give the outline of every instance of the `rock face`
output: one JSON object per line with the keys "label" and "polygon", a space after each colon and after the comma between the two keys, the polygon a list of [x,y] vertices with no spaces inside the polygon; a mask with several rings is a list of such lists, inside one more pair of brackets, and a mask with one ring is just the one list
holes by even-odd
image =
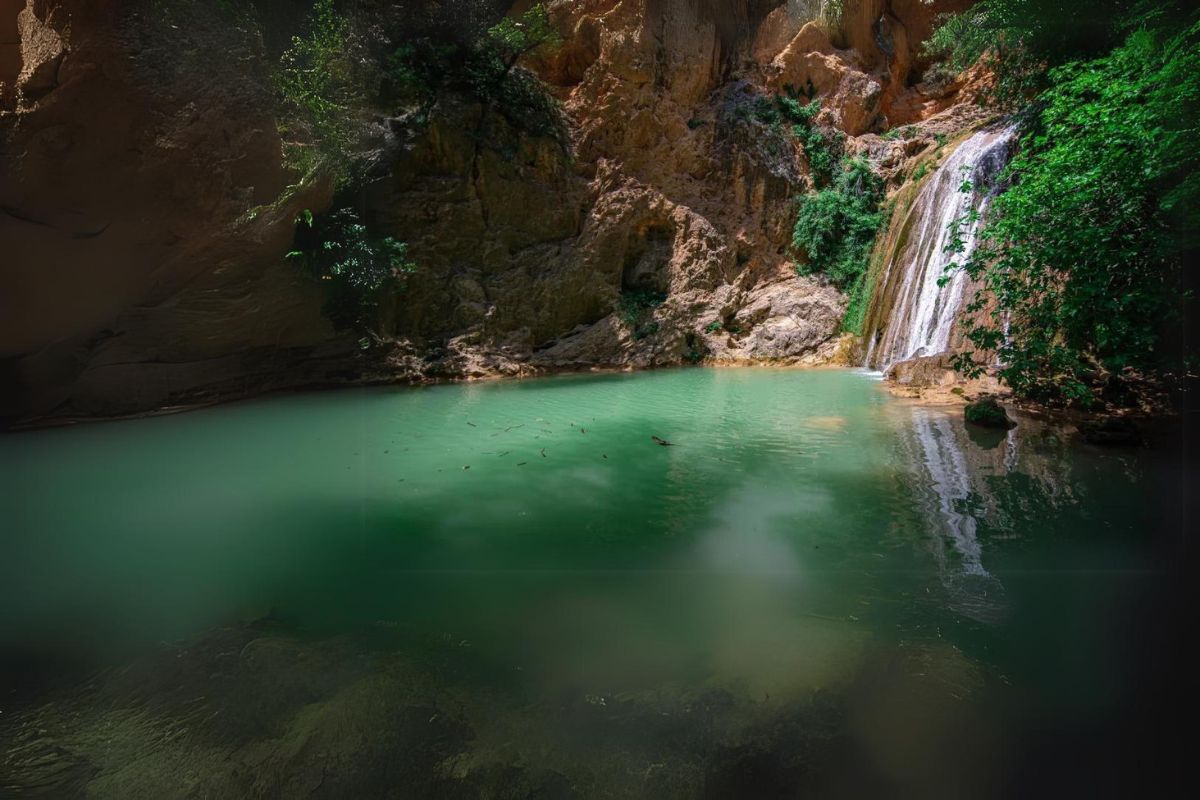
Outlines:
{"label": "rock face", "polygon": [[122,2],[29,2],[18,15],[22,63],[0,118],[0,332],[1,414],[11,418],[51,412],[86,415],[125,413],[193,399],[258,392],[275,386],[326,379],[348,352],[319,313],[320,291],[283,262],[296,212],[320,198],[300,196],[252,219],[249,209],[274,200],[287,185],[263,62],[254,39],[237,34],[208,4],[178,4],[175,18],[139,13]]}
{"label": "rock face", "polygon": [[[815,361],[833,355],[846,299],[832,287],[796,275],[789,246],[796,196],[810,185],[803,153],[795,141],[744,121],[757,98],[811,81],[824,103],[822,120],[870,143],[872,131],[930,116],[962,98],[957,83],[935,89],[923,84],[918,48],[935,14],[963,3],[910,0],[845,0],[840,18],[819,23],[809,4],[776,0],[555,0],[547,5],[564,43],[527,62],[561,100],[572,132],[570,154],[554,141],[520,134],[494,114],[486,145],[471,137],[480,106],[445,97],[421,131],[397,147],[389,178],[369,186],[362,200],[369,220],[408,245],[419,270],[383,310],[381,337],[365,358],[320,315],[321,289],[284,260],[297,212],[329,203],[329,188],[317,184],[288,194],[261,33],[230,18],[222,5],[181,0],[170,4],[84,0],[0,0],[0,249],[5,290],[0,296],[0,417],[115,414],[309,384],[432,377],[468,377],[594,367],[641,367],[699,361]],[[620,310],[622,296],[641,291],[664,298],[631,322]]]}

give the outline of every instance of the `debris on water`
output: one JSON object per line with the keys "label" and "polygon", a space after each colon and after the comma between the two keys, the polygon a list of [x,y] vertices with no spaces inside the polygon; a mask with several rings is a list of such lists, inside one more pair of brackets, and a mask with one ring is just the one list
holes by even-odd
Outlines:
{"label": "debris on water", "polygon": [[477,425],[469,421],[467,421],[466,424],[472,427],[477,427]]}
{"label": "debris on water", "polygon": [[508,432],[512,430],[524,427],[524,423],[519,425],[511,426],[504,429],[505,432]]}
{"label": "debris on water", "polygon": [[586,429],[582,428],[580,428],[581,435],[582,434],[586,434]]}
{"label": "debris on water", "polygon": [[542,448],[540,451],[541,456],[544,458],[546,457],[545,450],[545,448]]}
{"label": "debris on water", "polygon": [[602,458],[607,459],[607,455],[606,454],[602,454]]}
{"label": "debris on water", "polygon": [[522,466],[527,464],[529,462],[519,462],[515,465],[518,466]]}
{"label": "debris on water", "polygon": [[468,470],[471,468],[470,465],[464,465],[463,468],[463,470]]}
{"label": "debris on water", "polygon": [[651,438],[655,443],[661,446],[672,446],[674,444],[655,435],[652,435]]}
{"label": "debris on water", "polygon": [[506,456],[505,455],[509,454],[510,451],[504,451],[500,453],[497,455],[500,457]]}

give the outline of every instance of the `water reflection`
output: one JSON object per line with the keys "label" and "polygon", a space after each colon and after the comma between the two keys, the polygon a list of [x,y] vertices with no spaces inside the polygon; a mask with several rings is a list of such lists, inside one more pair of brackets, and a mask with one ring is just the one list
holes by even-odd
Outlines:
{"label": "water reflection", "polygon": [[[1144,526],[1129,501],[1140,497],[1135,459],[1073,454],[1056,432],[1026,421],[1009,436],[977,442],[957,412],[904,406],[855,373],[830,371],[684,370],[626,376],[292,398],[192,415],[0,439],[0,502],[13,526],[0,533],[0,561],[16,566],[0,590],[0,661],[25,662],[38,680],[0,698],[0,796],[176,797],[182,771],[196,796],[375,796],[522,797],[980,796],[1004,758],[1009,719],[988,704],[1031,698],[1039,713],[1067,684],[1079,709],[1122,691],[1118,673],[1092,685],[1076,678],[1116,662],[1105,625],[1088,640],[1076,616],[1104,619],[1106,586],[1051,572],[1055,564],[1129,565]],[[51,669],[36,659],[58,654],[81,670]],[[1074,654],[1067,670],[1041,656],[1057,648]],[[1003,660],[1005,646],[1038,656]]]}
{"label": "water reflection", "polygon": [[[931,550],[941,582],[948,594],[951,608],[962,615],[981,623],[996,624],[1004,620],[1007,602],[1003,584],[984,567],[978,521],[970,510],[971,500],[987,492],[980,479],[982,472],[978,464],[971,464],[969,458],[979,458],[980,452],[968,453],[969,444],[963,424],[942,412],[914,407],[912,425],[904,434],[904,445],[912,460],[917,479],[913,485],[914,498],[932,535]],[[1015,463],[1006,450],[1002,464]]]}

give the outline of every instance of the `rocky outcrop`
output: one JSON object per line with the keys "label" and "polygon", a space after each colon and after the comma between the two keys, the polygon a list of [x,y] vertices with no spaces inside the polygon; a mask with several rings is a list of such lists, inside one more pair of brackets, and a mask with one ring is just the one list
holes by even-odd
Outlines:
{"label": "rocky outcrop", "polygon": [[[512,142],[499,148],[521,153],[509,162],[485,153],[472,176],[458,155],[470,150],[455,120],[472,116],[458,111],[432,123],[429,137],[406,156],[388,196],[374,204],[385,209],[397,235],[409,242],[422,270],[395,308],[396,335],[405,342],[399,361],[411,368],[424,340],[447,341],[424,368],[436,374],[498,370],[509,373],[596,366],[641,367],[692,361],[811,360],[833,352],[845,300],[835,289],[795,274],[790,243],[795,197],[809,186],[804,158],[796,142],[748,122],[754,103],[790,85],[812,83],[828,105],[825,121],[853,135],[884,123],[882,99],[921,92],[912,86],[895,86],[889,57],[836,48],[823,28],[794,4],[771,2],[707,3],[700,0],[550,2],[551,17],[564,38],[564,45],[527,63],[557,93],[575,128],[570,168],[556,163],[550,143]],[[661,292],[666,300],[635,327],[614,312],[621,292],[639,289]],[[902,7],[899,19],[926,32],[934,6]],[[915,47],[906,53],[905,80],[915,75]],[[855,18],[843,22],[840,35],[857,32]],[[946,119],[944,128],[967,125],[973,120]]]}
{"label": "rocky outcrop", "polygon": [[323,379],[344,368],[346,351],[320,313],[320,291],[283,262],[296,212],[329,191],[317,186],[269,208],[287,185],[261,51],[254,36],[238,30],[211,4],[183,3],[172,6],[173,16],[106,2],[31,2],[19,13],[23,63],[6,109],[0,115],[0,246],[4,291],[0,293],[0,365],[3,415],[121,413]]}
{"label": "rocky outcrop", "polygon": [[[572,146],[519,133],[500,116],[453,96],[442,98],[424,126],[395,143],[389,177],[366,188],[360,202],[371,224],[408,243],[419,270],[382,310],[381,335],[366,353],[321,317],[321,288],[285,261],[297,212],[329,203],[329,186],[294,188],[281,160],[263,40],[280,37],[246,23],[223,4],[39,0],[0,2],[0,244],[6,289],[0,296],[0,417],[115,414],[315,383],[532,373],[565,368],[650,366],[695,361],[813,361],[834,352],[845,298],[829,285],[794,274],[790,237],[796,195],[810,186],[804,156],[795,140],[746,120],[754,101],[790,85],[813,84],[826,107],[821,120],[862,138],[850,148],[881,147],[869,131],[930,116],[960,98],[959,86],[923,87],[919,44],[935,14],[956,2],[846,1],[837,24],[815,22],[809,4],[776,0],[555,0],[547,4],[564,43],[526,62],[563,102]],[[636,327],[618,313],[622,295],[637,290],[664,296]],[[482,113],[488,137],[473,136]]]}

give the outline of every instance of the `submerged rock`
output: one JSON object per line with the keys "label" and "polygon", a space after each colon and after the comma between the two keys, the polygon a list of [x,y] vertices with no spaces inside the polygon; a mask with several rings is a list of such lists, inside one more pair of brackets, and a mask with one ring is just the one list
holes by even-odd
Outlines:
{"label": "submerged rock", "polygon": [[1111,417],[1084,421],[1079,426],[1079,433],[1082,439],[1090,444],[1101,446],[1139,446],[1144,440],[1141,431],[1137,425],[1132,420],[1122,417]]}

